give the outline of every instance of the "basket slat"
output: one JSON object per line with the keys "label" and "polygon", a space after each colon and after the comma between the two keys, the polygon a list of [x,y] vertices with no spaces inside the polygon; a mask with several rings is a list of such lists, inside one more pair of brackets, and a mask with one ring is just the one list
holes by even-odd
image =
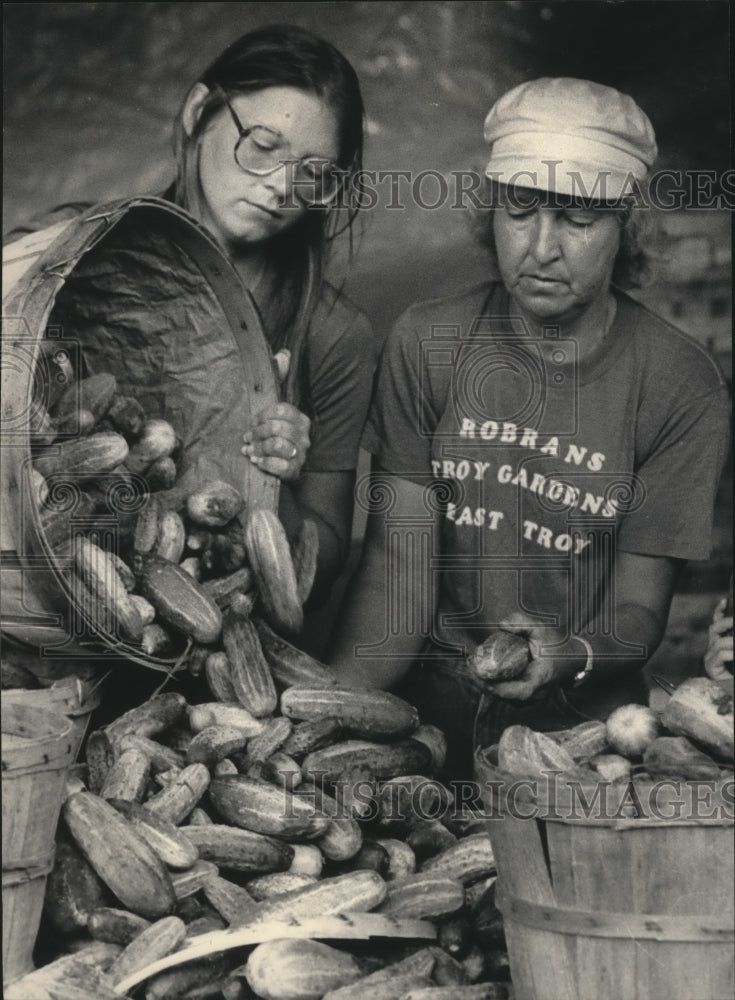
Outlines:
{"label": "basket slat", "polygon": [[[2,809],[3,911],[3,975],[6,985],[32,969],[32,953],[41,916],[47,875],[53,863],[56,828],[65,790],[66,778],[73,759],[72,723],[65,717],[37,707],[7,703],[3,699],[2,712]],[[42,735],[34,739],[34,728]]]}
{"label": "basket slat", "polygon": [[81,680],[73,675],[53,683],[50,687],[36,690],[11,689],[2,693],[5,703],[44,708],[70,718],[72,722],[72,737],[73,743],[72,756],[75,761],[87,729],[91,713],[100,703],[100,690],[98,685],[89,681]]}

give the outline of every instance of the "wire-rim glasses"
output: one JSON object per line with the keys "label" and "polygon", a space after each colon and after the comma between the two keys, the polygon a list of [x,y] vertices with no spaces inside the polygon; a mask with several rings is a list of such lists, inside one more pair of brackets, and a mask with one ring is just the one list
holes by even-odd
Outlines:
{"label": "wire-rim glasses", "polygon": [[329,159],[317,157],[307,157],[296,159],[282,155],[288,144],[280,132],[268,126],[257,124],[247,127],[243,126],[223,88],[218,84],[216,88],[228,110],[238,132],[238,138],[233,151],[235,162],[243,171],[256,176],[267,176],[285,165],[291,167],[294,194],[307,205],[326,206],[336,198],[346,173]]}

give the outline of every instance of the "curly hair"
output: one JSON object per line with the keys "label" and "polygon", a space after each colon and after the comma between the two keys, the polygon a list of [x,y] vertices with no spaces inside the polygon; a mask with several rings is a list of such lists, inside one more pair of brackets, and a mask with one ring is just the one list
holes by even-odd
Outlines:
{"label": "curly hair", "polygon": [[[621,227],[620,245],[613,268],[612,283],[623,290],[644,288],[655,280],[661,258],[659,222],[656,212],[642,188],[638,197],[627,199],[617,204],[605,206],[618,215]],[[470,209],[470,223],[475,240],[488,250],[490,261],[490,277],[500,279],[493,223],[495,210],[501,205],[499,186],[496,181],[485,178],[485,197]]]}

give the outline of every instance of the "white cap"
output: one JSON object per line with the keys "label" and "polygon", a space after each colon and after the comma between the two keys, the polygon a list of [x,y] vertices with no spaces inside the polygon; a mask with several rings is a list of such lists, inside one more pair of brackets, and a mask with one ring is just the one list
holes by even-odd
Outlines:
{"label": "white cap", "polygon": [[569,78],[542,78],[519,85],[501,97],[491,109],[485,120],[484,137],[492,147],[485,174],[501,183],[603,201],[613,201],[636,190],[637,184],[645,178],[657,155],[654,130],[647,116],[630,97],[612,88],[588,81]]}

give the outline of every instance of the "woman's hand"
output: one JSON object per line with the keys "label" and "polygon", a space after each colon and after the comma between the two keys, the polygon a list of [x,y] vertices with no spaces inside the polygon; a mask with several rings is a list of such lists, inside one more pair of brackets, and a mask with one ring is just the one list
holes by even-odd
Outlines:
{"label": "woman's hand", "polygon": [[300,475],[310,443],[309,432],[310,420],[290,403],[280,402],[264,408],[256,417],[252,429],[243,436],[244,444],[241,450],[244,455],[248,456],[253,464],[285,481],[296,480]]}
{"label": "woman's hand", "polygon": [[[557,683],[574,675],[580,668],[578,661],[579,653],[586,660],[586,655],[580,644],[570,640],[561,631],[557,634],[546,626],[541,627],[517,617],[499,626],[505,630],[519,634],[528,642],[531,659],[524,673],[518,678],[489,685],[493,693],[504,699],[518,701],[526,701],[542,688]],[[552,645],[556,651],[550,656],[549,649]],[[563,656],[569,646],[569,658]]]}
{"label": "woman's hand", "polygon": [[724,598],[715,606],[712,623],[709,628],[709,634],[708,647],[704,657],[704,666],[707,676],[715,680],[732,680],[733,648],[733,616],[725,617],[726,598]]}
{"label": "woman's hand", "polygon": [[[300,475],[310,443],[309,432],[310,420],[290,403],[280,402],[266,407],[256,416],[253,426],[243,437],[244,444],[241,450],[255,465],[285,481],[296,480]],[[285,349],[276,353],[274,360],[280,382],[285,381],[291,360],[291,352]]]}

